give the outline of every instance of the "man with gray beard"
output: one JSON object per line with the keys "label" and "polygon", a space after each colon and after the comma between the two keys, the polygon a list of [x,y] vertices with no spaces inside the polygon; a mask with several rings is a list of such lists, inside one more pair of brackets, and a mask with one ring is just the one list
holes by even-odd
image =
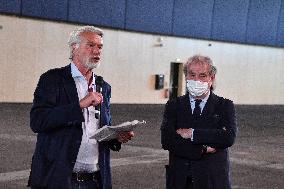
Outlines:
{"label": "man with gray beard", "polygon": [[[103,46],[103,31],[92,26],[85,26],[72,31],[68,42],[70,50],[70,55],[71,63],[66,67],[49,70],[41,76],[35,91],[34,96],[33,105],[30,114],[30,126],[33,132],[37,133],[37,142],[35,151],[33,156],[29,181],[29,186],[34,189],[86,189],[90,188],[95,189],[111,189],[110,156],[110,150],[119,151],[122,143],[128,142],[134,136],[134,132],[120,132],[117,138],[109,141],[99,142],[91,137],[101,125],[111,125],[110,105],[111,87],[109,84],[93,73],[93,69],[99,66],[101,54]],[[100,84],[101,92],[96,92],[96,86]],[[97,116],[98,112],[96,106],[100,106],[100,116]],[[100,80],[99,84],[96,80]]]}

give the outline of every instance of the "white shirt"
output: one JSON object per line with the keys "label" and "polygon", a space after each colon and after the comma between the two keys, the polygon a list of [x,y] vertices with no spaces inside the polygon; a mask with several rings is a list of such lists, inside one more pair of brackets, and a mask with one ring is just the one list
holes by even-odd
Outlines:
{"label": "white shirt", "polygon": [[[99,169],[98,164],[98,159],[99,153],[98,148],[98,144],[97,140],[93,139],[90,139],[90,135],[91,137],[97,129],[98,129],[99,125],[98,119],[95,118],[95,107],[91,106],[90,107],[82,109],[85,122],[82,122],[82,128],[83,132],[81,144],[79,150],[76,161],[73,171],[76,172],[94,172],[98,170]],[[88,82],[86,79],[78,69],[74,63],[71,63],[71,73],[76,85],[78,95],[79,99],[80,100],[85,97],[88,93]],[[95,78],[93,78],[93,83],[91,84],[94,89],[95,89]]]}

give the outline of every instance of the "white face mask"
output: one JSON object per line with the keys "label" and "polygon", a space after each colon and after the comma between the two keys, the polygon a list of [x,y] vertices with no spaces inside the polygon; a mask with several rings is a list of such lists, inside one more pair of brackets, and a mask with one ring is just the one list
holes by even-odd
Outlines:
{"label": "white face mask", "polygon": [[187,80],[187,89],[190,95],[194,97],[198,97],[208,92],[209,91],[208,84],[207,82],[204,82],[192,80]]}

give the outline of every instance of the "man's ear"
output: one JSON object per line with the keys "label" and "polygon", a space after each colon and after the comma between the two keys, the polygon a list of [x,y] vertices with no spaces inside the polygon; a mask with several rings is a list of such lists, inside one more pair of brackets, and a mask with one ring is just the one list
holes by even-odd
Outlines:
{"label": "man's ear", "polygon": [[210,76],[212,81],[216,80],[215,79],[215,74]]}
{"label": "man's ear", "polygon": [[210,76],[211,80],[211,84],[210,89],[211,90],[213,91],[216,87],[215,76],[215,74]]}
{"label": "man's ear", "polygon": [[73,51],[74,50],[79,48],[79,44],[78,43],[74,43],[72,46]]}
{"label": "man's ear", "polygon": [[78,43],[74,43],[74,45],[73,43],[71,47],[72,49],[71,55],[72,54],[71,56],[73,57],[74,55],[74,51],[78,49],[79,48],[79,44]]}

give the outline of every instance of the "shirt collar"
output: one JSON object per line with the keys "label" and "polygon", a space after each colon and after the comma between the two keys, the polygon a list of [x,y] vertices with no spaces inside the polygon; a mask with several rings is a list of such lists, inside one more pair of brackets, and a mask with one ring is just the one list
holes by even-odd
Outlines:
{"label": "shirt collar", "polygon": [[[204,97],[206,98],[201,99],[203,103],[204,102],[208,102],[207,101],[210,95],[211,91],[209,90],[208,94]],[[194,102],[195,100],[192,96],[188,94],[190,99],[190,102]]]}
{"label": "shirt collar", "polygon": [[84,77],[77,67],[72,61],[71,64],[71,73],[73,78],[78,77]]}

